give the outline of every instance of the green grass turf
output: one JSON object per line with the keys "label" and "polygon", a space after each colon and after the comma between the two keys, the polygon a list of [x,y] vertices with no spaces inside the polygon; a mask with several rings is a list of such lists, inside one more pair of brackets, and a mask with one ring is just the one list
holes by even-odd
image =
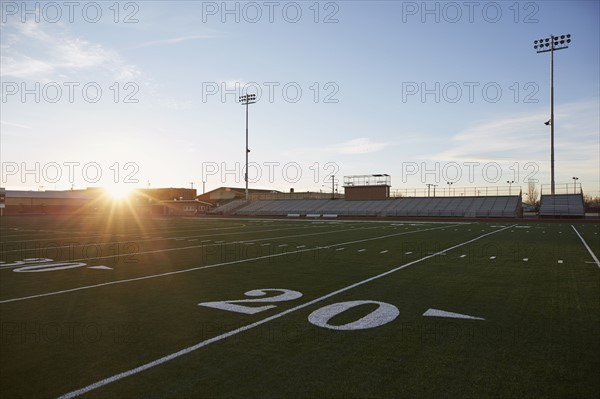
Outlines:
{"label": "green grass turf", "polygon": [[[2,398],[57,397],[295,307],[406,264],[414,264],[156,366],[88,392],[81,397],[123,398],[311,397],[599,397],[600,270],[570,224],[514,223],[319,222],[282,220],[196,219],[107,220],[97,217],[2,218],[1,230],[0,299],[1,332],[0,393]],[[396,319],[379,327],[346,331],[327,329],[309,323],[308,315],[328,305],[355,300],[379,301],[393,305],[401,312]],[[202,302],[247,299],[246,291],[270,288],[296,290],[304,295],[257,314],[244,314],[197,305]],[[20,266],[7,266],[24,258],[42,258],[87,264],[81,267],[47,272],[13,272]],[[349,324],[378,309],[375,304],[364,304],[329,319],[331,326]],[[600,253],[599,224],[575,224],[576,228],[598,257]],[[430,308],[482,317],[485,321],[422,316]],[[496,233],[440,254],[435,253],[495,231]],[[56,294],[79,286],[89,288]],[[110,270],[90,269],[101,264]]]}

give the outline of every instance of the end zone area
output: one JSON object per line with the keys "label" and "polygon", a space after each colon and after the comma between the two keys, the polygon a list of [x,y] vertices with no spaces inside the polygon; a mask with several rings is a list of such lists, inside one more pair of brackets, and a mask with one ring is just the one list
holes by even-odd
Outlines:
{"label": "end zone area", "polygon": [[2,398],[61,397],[145,397],[168,398],[203,397],[473,397],[492,396],[596,397],[600,387],[596,377],[600,369],[600,277],[599,224],[481,223],[386,221],[324,221],[249,219],[165,219],[108,221],[98,217],[2,218],[0,273],[1,354],[0,379]]}

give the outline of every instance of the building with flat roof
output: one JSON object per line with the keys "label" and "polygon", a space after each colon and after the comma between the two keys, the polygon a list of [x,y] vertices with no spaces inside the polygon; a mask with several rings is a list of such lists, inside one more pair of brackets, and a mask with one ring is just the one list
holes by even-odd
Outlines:
{"label": "building with flat roof", "polygon": [[344,182],[345,200],[382,200],[390,198],[391,178],[388,174],[375,174],[371,175],[362,175],[344,176]]}

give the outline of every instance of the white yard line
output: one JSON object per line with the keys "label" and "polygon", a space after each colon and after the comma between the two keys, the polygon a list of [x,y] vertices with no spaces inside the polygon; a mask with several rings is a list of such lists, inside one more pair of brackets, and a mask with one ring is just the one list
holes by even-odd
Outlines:
{"label": "white yard line", "polygon": [[588,245],[584,239],[573,225],[571,225],[571,226],[586,248],[592,257],[597,266],[600,268],[600,262],[596,256]]}
{"label": "white yard line", "polygon": [[[289,227],[291,228],[286,228],[266,230],[245,231],[210,234],[206,234],[177,237],[158,237],[147,239],[132,239],[125,241],[107,241],[100,243],[89,242],[79,245],[74,245],[52,246],[52,249],[76,248],[89,246],[90,245],[108,245],[125,244],[133,242],[139,243],[144,242],[171,240],[180,240],[206,237],[208,236],[213,237],[223,235],[245,234],[262,233],[286,230],[297,230],[297,228]],[[3,254],[15,252],[26,252],[38,250],[39,246],[38,247],[28,248],[21,248],[13,250],[0,251]],[[6,242],[5,245],[33,241],[37,242],[42,241],[53,241],[62,240],[59,238],[47,238],[49,239]],[[102,237],[108,235],[99,235],[97,236],[80,237],[80,239],[84,239],[92,237]],[[312,228],[312,226],[308,226],[304,228]],[[71,243],[72,244],[79,244],[79,242]],[[63,242],[69,239],[65,238]],[[170,230],[168,233],[172,233]]]}
{"label": "white yard line", "polygon": [[120,280],[62,290],[58,291],[8,299],[0,301],[0,304],[14,302],[67,293],[112,285],[144,280],[189,272],[199,270],[224,266],[271,258],[293,254],[331,248],[343,245],[347,245],[359,243],[415,233],[436,230],[440,229],[441,227],[432,228],[374,237],[324,246],[319,246],[311,248],[274,254],[239,260],[189,268],[176,271]]}
{"label": "white yard line", "polygon": [[[68,259],[69,262],[88,261],[100,259],[115,258],[138,255],[177,251],[201,248],[206,248],[214,246],[226,244],[226,241],[215,241],[211,244],[197,245],[148,251],[144,251],[133,253],[112,254],[103,256],[74,259]],[[365,228],[355,229],[335,230],[301,234],[297,235],[271,237],[240,241],[235,242],[237,243],[244,244],[268,240],[278,240],[284,238],[293,238],[343,232],[348,231],[358,231],[374,229],[376,227],[367,227]],[[19,266],[0,266],[0,270],[13,268]],[[76,247],[51,247],[48,249],[69,248],[74,248]],[[120,243],[115,242],[103,244],[106,245],[115,245]],[[201,244],[211,242],[211,240],[200,241]],[[123,244],[142,241],[127,241]],[[165,240],[175,240],[173,239],[162,239]],[[150,242],[154,240],[146,240]]]}
{"label": "white yard line", "polygon": [[208,345],[222,340],[251,329],[307,307],[344,292],[378,279],[415,264],[436,256],[440,254],[463,246],[490,235],[495,234],[506,229],[499,229],[438,252],[400,266],[380,274],[345,287],[315,299],[261,320],[241,327],[209,339],[200,342],[194,345],[155,360],[137,367],[112,376],[77,390],[68,393],[59,397],[58,399],[71,399],[129,376],[134,375],[192,352]]}
{"label": "white yard line", "polygon": [[[204,234],[197,236],[175,237],[170,237],[166,238],[162,237],[140,240],[114,241],[109,241],[101,243],[96,243],[90,242],[80,245],[49,246],[48,248],[53,250],[66,248],[70,250],[77,248],[88,247],[91,245],[115,245],[145,242],[170,240],[177,241],[181,241],[188,238],[201,237],[212,237],[222,235],[262,233],[269,233],[274,231],[289,230],[293,230],[293,228],[286,228],[284,229],[260,230],[233,232],[235,233],[208,234]],[[355,231],[358,229],[348,229],[344,230],[319,231],[315,233],[311,233],[288,236],[279,236],[276,238],[290,238],[308,236],[322,234],[326,234],[337,233],[350,230]],[[13,252],[30,252],[37,251],[44,248],[43,243],[41,246],[30,248],[22,248],[5,251],[0,251],[0,253],[5,254]],[[258,238],[251,240],[239,241],[243,243],[268,240],[274,239],[271,237],[266,238]],[[358,230],[367,230],[374,229],[377,227],[362,227]],[[133,254],[125,254],[119,255],[113,254],[115,257],[131,255]],[[214,241],[217,244],[221,244],[226,241]],[[202,240],[201,243],[213,241],[212,240]],[[102,257],[98,258],[85,258],[88,259],[101,259]],[[74,259],[77,260],[85,260],[83,259]],[[103,258],[107,258],[110,256],[106,256]],[[78,243],[70,243],[73,244],[80,244]],[[136,253],[141,255],[141,252]]]}

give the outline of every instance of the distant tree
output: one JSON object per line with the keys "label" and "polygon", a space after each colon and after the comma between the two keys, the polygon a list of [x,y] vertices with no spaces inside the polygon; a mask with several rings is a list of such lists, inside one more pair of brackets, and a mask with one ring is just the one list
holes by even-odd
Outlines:
{"label": "distant tree", "polygon": [[534,206],[538,205],[538,202],[539,192],[536,185],[533,181],[529,180],[528,184],[527,197],[526,203]]}
{"label": "distant tree", "polygon": [[600,208],[600,196],[594,196],[596,197],[586,194],[584,196],[584,201],[586,208],[592,209],[596,209]]}

